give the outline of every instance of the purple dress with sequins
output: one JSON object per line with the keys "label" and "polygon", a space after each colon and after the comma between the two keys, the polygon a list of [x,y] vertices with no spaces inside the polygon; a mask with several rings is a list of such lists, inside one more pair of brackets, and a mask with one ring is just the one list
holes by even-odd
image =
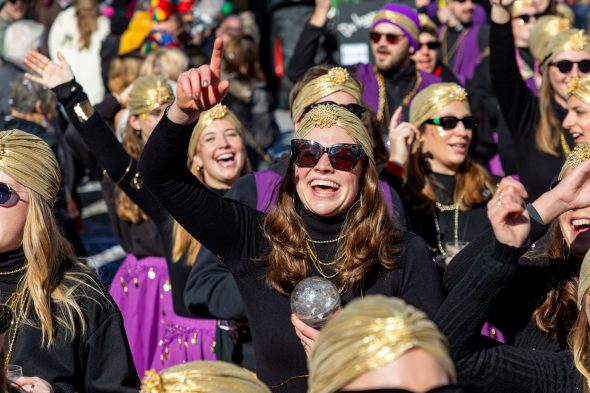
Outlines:
{"label": "purple dress with sequins", "polygon": [[141,378],[148,369],[161,370],[175,365],[197,360],[217,360],[214,353],[216,321],[204,319],[200,320],[178,316],[173,311],[171,287],[165,257],[146,257],[138,260],[133,254],[129,254],[117,272],[110,290],[111,295],[120,309],[124,319],[125,328],[138,374]]}

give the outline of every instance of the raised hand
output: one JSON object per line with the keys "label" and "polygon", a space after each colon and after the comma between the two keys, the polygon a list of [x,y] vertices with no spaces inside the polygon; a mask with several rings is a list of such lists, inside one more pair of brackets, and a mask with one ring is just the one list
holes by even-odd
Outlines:
{"label": "raised hand", "polygon": [[499,6],[505,8],[511,7],[515,1],[516,0],[490,0],[490,4],[493,6]]}
{"label": "raised hand", "polygon": [[319,330],[313,328],[309,326],[302,321],[295,314],[291,314],[291,321],[295,329],[296,334],[300,340],[306,354],[308,358],[309,357],[315,345],[315,343],[320,334]]}
{"label": "raised hand", "polygon": [[221,101],[229,89],[229,82],[226,80],[220,81],[223,43],[221,39],[216,38],[210,64],[191,69],[181,74],[178,80],[175,101],[168,112],[168,116],[171,121],[180,124],[187,124],[196,121],[200,113],[209,109]]}
{"label": "raised hand", "polygon": [[24,59],[24,64],[36,74],[25,73],[25,77],[33,82],[38,83],[50,89],[75,79],[70,66],[62,55],[58,51],[57,56],[57,62],[52,61],[47,57],[36,51],[29,51]]}
{"label": "raised hand", "polygon": [[412,144],[417,137],[419,133],[418,129],[410,123],[406,122],[401,122],[402,118],[402,107],[400,106],[395,112],[392,117],[389,126],[389,131],[390,151],[389,160],[403,166],[408,162]]}
{"label": "raised hand", "polygon": [[501,181],[493,198],[488,202],[487,209],[488,216],[496,238],[499,242],[509,246],[516,247],[522,246],[528,237],[530,230],[530,218],[526,207],[525,200],[527,193],[523,185],[519,182],[507,176]]}

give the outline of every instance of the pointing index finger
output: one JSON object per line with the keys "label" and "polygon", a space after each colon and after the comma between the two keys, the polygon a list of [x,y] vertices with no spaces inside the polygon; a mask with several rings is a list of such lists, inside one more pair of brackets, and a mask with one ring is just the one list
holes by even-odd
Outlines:
{"label": "pointing index finger", "polygon": [[222,56],[223,42],[221,38],[216,38],[213,50],[210,64],[210,68],[213,74],[217,77],[219,77],[221,73]]}

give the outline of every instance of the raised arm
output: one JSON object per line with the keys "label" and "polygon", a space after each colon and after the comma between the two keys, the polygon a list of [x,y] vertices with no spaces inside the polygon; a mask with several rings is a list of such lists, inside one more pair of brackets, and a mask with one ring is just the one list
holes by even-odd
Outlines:
{"label": "raised arm", "polygon": [[168,216],[157,201],[141,183],[137,170],[137,162],[127,153],[110,128],[90,104],[82,86],[75,81],[71,68],[63,56],[58,52],[57,56],[58,61],[54,62],[37,52],[33,51],[28,53],[25,59],[25,64],[38,75],[27,74],[27,78],[54,91],[59,101],[64,107],[72,124],[100,166],[113,181],[155,222],[159,225],[165,225],[168,221]]}
{"label": "raised arm", "polygon": [[516,137],[535,133],[537,124],[531,124],[532,119],[538,118],[539,112],[539,104],[538,99],[528,88],[522,78],[516,61],[514,41],[511,23],[510,8],[514,0],[493,0],[492,5],[490,36],[490,72],[492,83],[495,89],[499,104],[511,134]]}
{"label": "raised arm", "polygon": [[155,128],[144,149],[139,165],[139,170],[145,184],[152,193],[182,226],[195,238],[214,253],[220,255],[228,261],[240,261],[258,255],[263,240],[259,225],[262,215],[252,209],[240,204],[223,198],[208,190],[187,168],[185,157],[192,131],[200,113],[221,101],[229,86],[228,81],[220,81],[222,41],[217,38],[210,64],[185,72],[179,77],[175,101]]}

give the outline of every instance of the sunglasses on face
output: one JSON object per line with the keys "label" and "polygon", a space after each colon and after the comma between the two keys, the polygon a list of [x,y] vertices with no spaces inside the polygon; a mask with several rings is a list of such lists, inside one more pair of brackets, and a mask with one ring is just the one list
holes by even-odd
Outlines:
{"label": "sunglasses on face", "polygon": [[302,168],[312,168],[319,162],[324,153],[327,153],[331,165],[334,169],[344,171],[351,171],[357,164],[364,152],[361,145],[355,144],[335,144],[328,147],[324,147],[320,144],[314,141],[302,139],[293,139],[291,142],[291,151],[296,165]]}
{"label": "sunglasses on face", "polygon": [[436,50],[440,48],[441,47],[441,43],[437,41],[429,41],[431,42],[420,43],[420,49],[425,46],[430,50]]}
{"label": "sunglasses on face", "polygon": [[532,21],[538,19],[543,15],[539,13],[537,14],[525,14],[519,15],[511,19],[516,20],[518,20],[519,24],[523,25],[527,24]]}
{"label": "sunglasses on face", "polygon": [[366,112],[366,108],[361,105],[353,103],[344,105],[331,101],[323,101],[325,102],[311,104],[306,107],[301,117],[302,117],[310,111],[315,108],[322,105],[335,105],[343,108],[354,114],[354,115],[361,120],[363,115]]}
{"label": "sunglasses on face", "polygon": [[18,195],[11,186],[5,183],[0,182],[0,207],[10,207],[15,206],[19,199]]}
{"label": "sunglasses on face", "polygon": [[387,42],[392,45],[396,44],[402,40],[405,36],[404,35],[400,35],[389,33],[384,34],[373,31],[371,32],[370,33],[370,38],[373,43],[376,44],[380,42],[382,36],[385,36]]}
{"label": "sunglasses on face", "polygon": [[478,119],[473,116],[467,116],[461,119],[453,116],[447,116],[443,117],[430,119],[425,122],[428,124],[432,124],[441,127],[443,130],[448,131],[454,130],[461,121],[466,129],[474,131],[477,130],[478,124]]}
{"label": "sunglasses on face", "polygon": [[590,73],[590,60],[588,59],[578,61],[562,60],[555,62],[549,63],[550,66],[554,66],[558,69],[561,74],[567,74],[572,71],[574,63],[578,65],[578,70],[582,73]]}

